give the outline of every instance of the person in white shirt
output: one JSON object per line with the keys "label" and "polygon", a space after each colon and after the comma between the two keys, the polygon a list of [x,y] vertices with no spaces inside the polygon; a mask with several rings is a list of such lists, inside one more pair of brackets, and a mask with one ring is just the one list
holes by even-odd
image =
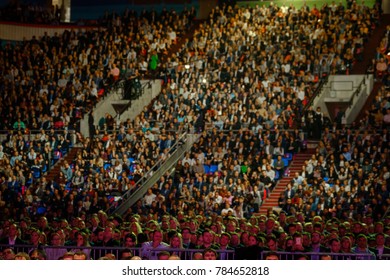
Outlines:
{"label": "person in white shirt", "polygon": [[185,157],[182,161],[182,164],[184,167],[185,163],[188,163],[190,167],[194,165],[195,161],[191,158],[190,157],[190,153],[186,153]]}
{"label": "person in white shirt", "polygon": [[166,243],[162,242],[163,238],[163,234],[161,230],[155,230],[152,234],[152,241],[146,242],[143,243],[141,249],[141,257],[147,258],[150,260],[157,260],[158,258],[158,253],[162,250],[155,250],[155,251],[152,249],[164,249],[169,247],[170,246]]}
{"label": "person in white shirt", "polygon": [[150,205],[151,207],[152,202],[156,200],[156,196],[153,192],[151,188],[149,188],[146,195],[144,197],[143,201],[144,205],[149,207]]}
{"label": "person in white shirt", "polygon": [[269,165],[266,165],[266,172],[267,176],[272,180],[270,181],[274,181],[275,177],[275,173],[276,174],[274,170],[272,169],[271,165],[267,164]]}
{"label": "person in white shirt", "polygon": [[228,216],[230,211],[231,215],[234,215],[234,208],[233,210],[228,202],[225,202],[225,207],[226,208],[222,209],[221,214],[222,217]]}

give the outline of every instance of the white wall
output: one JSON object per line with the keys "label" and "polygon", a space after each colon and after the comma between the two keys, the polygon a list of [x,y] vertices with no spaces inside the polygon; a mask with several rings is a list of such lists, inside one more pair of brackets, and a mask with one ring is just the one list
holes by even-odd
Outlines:
{"label": "white wall", "polygon": [[[120,121],[124,121],[128,119],[133,120],[134,120],[136,116],[140,114],[145,106],[148,106],[151,102],[161,91],[161,80],[156,80],[152,81],[143,81],[141,82],[144,88],[144,94],[137,100],[133,101],[133,103],[131,107],[125,112],[121,115],[120,120]],[[144,85],[149,82],[150,82],[151,88],[149,88],[146,84],[145,88]]]}
{"label": "white wall", "polygon": [[355,121],[356,117],[358,116],[366,101],[370,93],[367,92],[367,87],[364,85],[361,90],[358,96],[355,96],[353,101],[353,105],[349,108],[347,109],[345,113],[347,124],[350,124]]}
{"label": "white wall", "polygon": [[386,0],[383,0],[382,3],[382,7],[384,14],[390,14],[390,1]]}
{"label": "white wall", "polygon": [[[134,120],[135,117],[140,114],[144,107],[149,105],[153,99],[161,92],[161,80],[156,80],[151,81],[147,80],[142,80],[141,83],[144,90],[144,94],[137,100],[133,100],[131,107],[120,116],[120,122],[124,121],[128,119]],[[118,89],[117,91],[113,91],[97,104],[93,110],[94,124],[96,127],[98,124],[100,119],[108,113],[114,117],[118,114],[115,111],[112,104],[123,103],[127,103],[129,100],[122,100],[122,89]],[[89,135],[88,118],[88,114],[83,117],[80,123],[80,132],[85,136]],[[148,82],[151,86],[151,88],[147,87]]]}
{"label": "white wall", "polygon": [[329,115],[328,109],[326,105],[327,103],[336,102],[350,102],[351,98],[363,80],[364,78],[364,85],[360,89],[360,93],[356,95],[353,101],[354,102],[352,107],[346,111],[347,124],[352,123],[355,119],[364,105],[367,98],[371,92],[373,87],[373,76],[371,75],[368,76],[364,75],[340,75],[336,76],[330,76],[327,84],[323,88],[321,94],[317,96],[313,103],[313,108],[320,107],[323,113]]}

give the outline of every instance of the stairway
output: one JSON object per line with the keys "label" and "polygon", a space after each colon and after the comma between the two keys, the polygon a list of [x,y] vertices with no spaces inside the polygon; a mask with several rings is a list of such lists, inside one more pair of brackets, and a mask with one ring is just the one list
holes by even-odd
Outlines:
{"label": "stairway", "polygon": [[78,152],[79,151],[83,148],[79,147],[72,147],[66,155],[56,162],[52,168],[44,175],[48,181],[54,180],[55,181],[61,171],[61,162],[66,161],[70,164],[71,164],[76,157]]}
{"label": "stairway", "polygon": [[259,210],[259,214],[263,214],[266,215],[269,210],[275,208],[273,207],[278,207],[278,200],[281,192],[285,191],[287,184],[293,179],[295,172],[302,172],[302,167],[305,163],[306,160],[310,159],[315,152],[318,142],[316,141],[308,141],[307,150],[298,153],[294,155],[288,167],[286,174],[280,179],[278,181],[276,185],[270,195],[263,203]]}

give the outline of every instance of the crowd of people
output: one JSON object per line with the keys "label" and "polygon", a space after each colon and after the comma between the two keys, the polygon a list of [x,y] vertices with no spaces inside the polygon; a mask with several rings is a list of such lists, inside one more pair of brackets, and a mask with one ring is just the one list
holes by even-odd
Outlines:
{"label": "crowd of people", "polygon": [[60,24],[61,20],[64,16],[65,11],[63,7],[53,6],[48,7],[37,3],[32,3],[29,1],[12,0],[3,7],[0,7],[0,16],[2,21],[16,22],[30,24],[32,23],[37,24],[45,24],[56,25]]}
{"label": "crowd of people", "polygon": [[[113,258],[98,251],[91,256],[93,246],[128,247],[126,258],[134,257],[155,259],[172,256],[183,258],[206,258],[206,253],[222,259],[259,259],[262,251],[300,252],[299,258],[320,258],[310,252],[339,254],[368,253],[370,258],[378,258],[387,253],[389,226],[386,209],[389,202],[388,141],[388,123],[384,115],[380,125],[370,117],[378,113],[370,111],[363,125],[382,130],[378,132],[361,131],[332,125],[319,110],[304,110],[320,81],[332,74],[347,74],[356,62],[362,59],[363,45],[380,18],[380,11],[355,3],[348,8],[332,3],[319,9],[305,5],[301,8],[274,5],[251,8],[223,6],[214,8],[209,17],[177,53],[171,54],[158,70],[164,85],[162,92],[134,121],[129,120],[119,124],[109,115],[102,119],[93,138],[82,139],[83,148],[73,162],[61,162],[62,168],[57,180],[47,182],[44,176],[26,188],[29,169],[33,164],[52,163],[43,156],[72,143],[57,131],[70,125],[98,100],[98,90],[107,90],[113,81],[154,70],[149,65],[151,54],[167,55],[170,45],[175,43],[177,34],[185,33],[195,14],[187,10],[180,15],[166,12],[158,16],[152,13],[137,18],[130,12],[107,21],[107,30],[35,39],[15,46],[7,45],[3,50],[2,129],[16,130],[3,145],[2,186],[0,197],[0,208],[6,219],[1,230],[5,245],[17,236],[21,244],[36,248],[42,259],[59,259],[70,253],[64,248],[46,251],[43,245],[87,247],[82,250],[87,258]],[[179,161],[173,174],[166,174],[122,217],[111,216],[105,212],[122,193],[138,187],[135,183],[160,160],[170,157],[169,150],[184,132],[200,133],[200,139],[186,156]],[[288,168],[283,159],[306,148],[301,130],[320,141],[316,153],[291,182],[279,200],[280,213],[269,212],[267,216],[258,214],[259,207]],[[388,90],[385,85],[378,95],[375,110],[389,114]],[[26,129],[42,129],[36,140],[26,143],[22,137]],[[4,247],[3,256],[14,253],[10,247]],[[184,248],[198,250],[187,257]],[[387,48],[378,59],[386,58]],[[121,258],[119,249],[114,257]],[[34,156],[37,150],[42,157]]]}
{"label": "crowd of people", "polygon": [[[108,93],[115,82],[120,78],[128,78],[151,69],[148,64],[152,55],[164,55],[171,45],[176,43],[176,37],[190,28],[194,17],[194,10],[186,10],[181,13],[169,12],[164,10],[159,14],[146,12],[139,16],[128,10],[120,17],[114,14],[104,16],[102,28],[98,31],[66,31],[62,34],[57,34],[51,37],[46,35],[41,38],[35,38],[17,43],[8,43],[1,47],[1,83],[0,90],[1,116],[2,120],[0,130],[7,133],[7,139],[1,143],[2,200],[8,202],[4,211],[6,215],[16,215],[9,210],[22,209],[12,207],[21,194],[26,216],[35,213],[37,208],[48,202],[42,202],[42,196],[45,192],[46,184],[44,178],[36,178],[31,171],[37,169],[43,173],[67,153],[74,141],[70,131],[77,130],[79,121],[99,101],[101,96]],[[67,165],[62,162],[64,170],[55,182],[50,182],[53,188],[50,194],[54,195],[54,188],[59,188],[63,199],[63,183],[68,183],[75,172],[68,169],[72,162]],[[108,121],[108,129],[112,129]],[[84,156],[83,160],[90,161]],[[167,30],[164,26],[171,26]]]}

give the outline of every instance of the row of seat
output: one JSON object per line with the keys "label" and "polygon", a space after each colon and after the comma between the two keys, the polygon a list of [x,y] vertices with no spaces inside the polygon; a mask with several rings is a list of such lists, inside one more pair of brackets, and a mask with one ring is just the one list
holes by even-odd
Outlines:
{"label": "row of seat", "polygon": [[[48,164],[45,163],[41,168],[34,166],[31,167],[32,177],[29,178],[26,182],[26,186],[30,186],[33,182],[34,179],[37,180],[41,178],[43,174],[45,174],[48,170]],[[68,153],[68,149],[58,149],[53,153],[53,157],[50,164],[52,166],[54,166],[56,162],[62,158]]]}
{"label": "row of seat", "polygon": [[[206,174],[210,175],[214,175],[218,170],[218,165],[210,164],[212,165],[204,164],[203,166]],[[283,157],[282,159],[286,168],[288,167],[293,158],[293,154],[289,153],[286,153]],[[275,170],[276,174],[275,179],[279,179],[280,177],[279,171]],[[277,157],[273,158],[276,159],[276,158]]]}

